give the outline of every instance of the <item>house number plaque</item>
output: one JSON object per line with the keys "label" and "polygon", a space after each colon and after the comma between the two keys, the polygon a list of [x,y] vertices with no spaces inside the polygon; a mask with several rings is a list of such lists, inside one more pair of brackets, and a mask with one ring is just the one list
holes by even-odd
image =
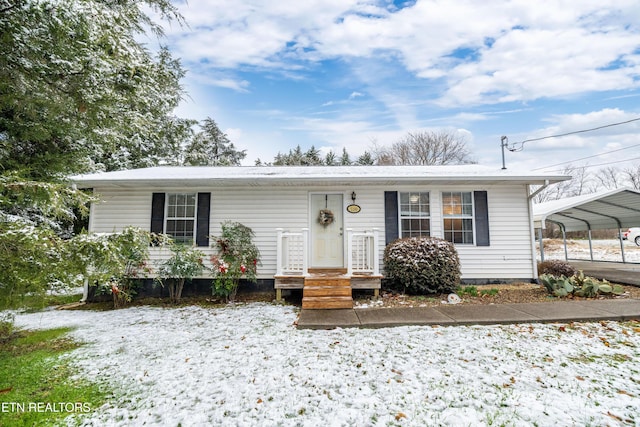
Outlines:
{"label": "house number plaque", "polygon": [[355,214],[360,212],[361,211],[361,207],[359,205],[355,204],[351,204],[347,206],[346,210],[350,213]]}

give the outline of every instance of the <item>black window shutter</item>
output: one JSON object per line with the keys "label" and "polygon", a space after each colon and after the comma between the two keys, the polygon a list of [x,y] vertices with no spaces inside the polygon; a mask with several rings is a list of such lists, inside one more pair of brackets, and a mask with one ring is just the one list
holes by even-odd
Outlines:
{"label": "black window shutter", "polygon": [[196,233],[196,245],[207,247],[209,246],[209,237],[210,203],[211,196],[210,193],[198,193],[197,200],[197,210]]}
{"label": "black window shutter", "polygon": [[474,191],[475,220],[476,236],[476,246],[490,246],[489,224],[487,191]]}
{"label": "black window shutter", "polygon": [[395,191],[385,191],[384,195],[385,217],[385,243],[386,245],[399,238],[398,211],[398,193]]}
{"label": "black window shutter", "polygon": [[160,234],[164,233],[164,223],[165,201],[165,193],[153,193],[152,198],[151,219],[150,230],[152,233],[156,233]]}

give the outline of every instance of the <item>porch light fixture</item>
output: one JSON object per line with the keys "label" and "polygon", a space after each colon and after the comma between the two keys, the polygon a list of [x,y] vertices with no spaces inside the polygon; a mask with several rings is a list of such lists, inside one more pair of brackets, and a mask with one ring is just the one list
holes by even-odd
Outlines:
{"label": "porch light fixture", "polygon": [[359,205],[355,204],[356,198],[356,194],[354,190],[351,194],[352,203],[346,207],[347,212],[354,214],[356,214],[360,212],[361,211],[361,207]]}

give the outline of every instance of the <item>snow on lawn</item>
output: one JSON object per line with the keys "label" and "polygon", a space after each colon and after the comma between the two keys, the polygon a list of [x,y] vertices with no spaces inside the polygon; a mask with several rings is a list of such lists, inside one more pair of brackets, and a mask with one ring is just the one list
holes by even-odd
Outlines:
{"label": "snow on lawn", "polygon": [[53,311],[16,315],[16,325],[25,328],[75,327],[72,337],[88,343],[71,353],[79,375],[109,384],[120,397],[90,414],[84,425],[239,425],[326,426],[429,425],[640,425],[640,324],[609,322],[560,325],[530,324],[491,326],[414,327],[374,329],[296,330],[297,308],[258,303],[224,308],[172,308],[138,307],[104,312],[84,311]]}
{"label": "snow on lawn", "polygon": [[[622,262],[622,254],[619,240],[612,239],[610,240],[592,240],[592,248],[594,261],[611,261]],[[567,250],[569,259],[574,260],[590,260],[589,240],[567,240]],[[544,239],[545,259],[565,259],[564,245],[562,239]],[[640,263],[640,247],[631,242],[623,241],[626,262]],[[539,248],[539,243],[536,241],[536,249],[538,253],[538,258],[540,257]]]}

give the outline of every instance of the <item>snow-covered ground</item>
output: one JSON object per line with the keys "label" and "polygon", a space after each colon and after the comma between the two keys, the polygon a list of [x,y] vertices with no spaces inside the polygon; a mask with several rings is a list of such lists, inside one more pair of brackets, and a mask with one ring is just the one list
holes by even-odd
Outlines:
{"label": "snow-covered ground", "polygon": [[90,414],[84,425],[241,426],[325,426],[448,425],[457,426],[508,425],[609,426],[640,425],[640,323],[525,324],[502,326],[407,327],[376,329],[296,330],[297,308],[259,303],[224,308],[189,307],[170,309],[141,307],[103,312],[85,311],[54,311],[16,315],[16,325],[26,328],[76,327],[71,336],[87,344],[71,353],[79,376],[106,383],[121,396]]}
{"label": "snow-covered ground", "polygon": [[[611,239],[613,240],[592,240],[592,248],[594,261],[613,261],[622,262],[622,252],[619,240]],[[569,259],[590,260],[589,240],[567,240],[567,250]],[[544,239],[545,247],[545,259],[565,259],[564,245],[562,239]],[[631,242],[623,241],[626,262],[640,263],[640,247]],[[539,246],[536,241],[536,249],[540,258]]]}

